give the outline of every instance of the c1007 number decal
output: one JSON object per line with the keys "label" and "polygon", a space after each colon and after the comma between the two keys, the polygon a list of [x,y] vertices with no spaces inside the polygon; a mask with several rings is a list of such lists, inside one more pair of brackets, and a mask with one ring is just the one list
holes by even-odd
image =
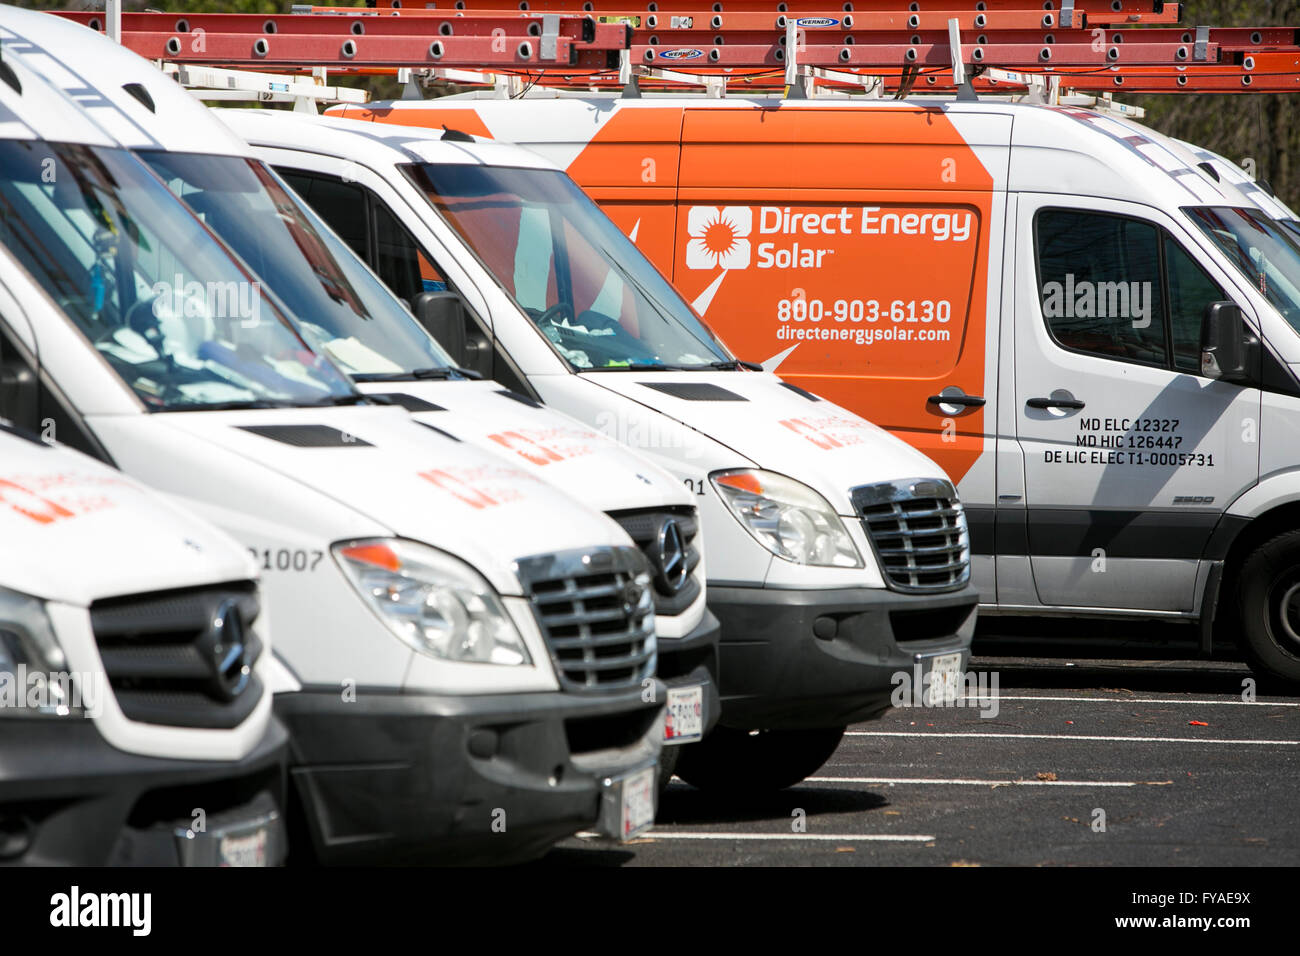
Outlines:
{"label": "c1007 number decal", "polygon": [[261,571],[304,572],[315,571],[323,556],[322,550],[287,549],[263,549],[249,548],[250,552],[258,563]]}

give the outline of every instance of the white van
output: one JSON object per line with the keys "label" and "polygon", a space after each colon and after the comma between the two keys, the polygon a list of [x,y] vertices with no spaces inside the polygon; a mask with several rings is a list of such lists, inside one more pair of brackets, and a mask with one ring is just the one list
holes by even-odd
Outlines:
{"label": "white van", "polygon": [[[900,101],[669,96],[632,99],[583,94],[510,102],[474,98],[374,104],[366,114],[380,122],[462,125],[555,156],[612,211],[655,214],[656,261],[689,296],[715,274],[685,260],[696,208],[723,206],[754,218],[755,242],[787,238],[781,228],[798,219],[801,242],[830,250],[818,265],[733,273],[713,297],[709,316],[722,334],[761,355],[780,355],[782,376],[862,413],[931,454],[957,482],[971,522],[976,581],[986,613],[1181,621],[1196,626],[1207,650],[1215,633],[1237,638],[1258,673],[1296,685],[1300,680],[1300,465],[1295,449],[1300,395],[1300,248],[1291,227],[1268,214],[1214,165],[1135,123],[1079,108],[918,97]],[[639,180],[629,145],[661,159],[653,185]],[[779,309],[794,287],[808,291],[805,310]],[[812,308],[838,299],[878,306],[837,311]],[[830,206],[843,220],[808,219]],[[742,185],[729,175],[744,155]]]}
{"label": "white van", "polygon": [[[142,158],[259,278],[309,341],[336,362],[364,392],[405,408],[417,419],[441,433],[497,454],[615,519],[643,551],[653,570],[659,678],[667,685],[665,746],[699,741],[718,720],[717,661],[718,622],[705,606],[705,548],[693,499],[676,479],[647,459],[572,418],[459,368],[370,269],[215,116],[150,62],[66,20],[48,16],[24,28],[24,37],[60,57],[59,68],[46,71],[47,80],[68,82],[65,91],[74,96],[83,80],[67,67],[83,50],[94,49],[96,95],[81,102],[91,117]],[[661,761],[661,779],[671,776],[673,750]]]}
{"label": "white van", "polygon": [[[888,707],[895,674],[921,668],[948,687],[963,673],[975,614],[965,522],[956,494],[935,463],[857,416],[736,359],[623,234],[555,167],[532,152],[451,132],[440,133],[261,110],[224,110],[224,120],[288,181],[415,311],[457,360],[630,445],[676,475],[695,497],[709,544],[708,603],[722,623],[722,725],[705,743],[680,754],[677,775],[700,787],[785,787],[813,773],[835,749],[846,724],[876,716]],[[365,224],[381,220],[392,225],[382,250]],[[913,525],[895,518],[913,511]]]}
{"label": "white van", "polygon": [[291,733],[292,788],[306,832],[294,851],[324,860],[513,860],[537,855],[562,836],[593,827],[610,836],[629,837],[649,826],[654,812],[654,773],[662,735],[662,692],[650,692],[656,662],[651,574],[644,557],[618,525],[511,464],[415,423],[403,408],[373,405],[301,336],[248,274],[147,168],[42,77],[58,62],[20,32],[37,15],[5,8],[0,19],[5,70],[0,72],[0,196],[12,214],[0,221],[0,273],[16,307],[0,321],[0,346],[24,387],[8,392],[0,412],[30,430],[46,422],[58,436],[181,500],[229,532],[256,557],[281,658],[293,676],[276,688],[275,707]]}
{"label": "white van", "polygon": [[[286,733],[271,716],[271,656],[252,558],[226,535],[110,468],[0,422],[0,768],[0,865],[277,865],[287,847],[283,808]],[[0,345],[0,404],[23,387],[11,354]],[[0,283],[0,313],[7,322],[21,316],[19,304]]]}

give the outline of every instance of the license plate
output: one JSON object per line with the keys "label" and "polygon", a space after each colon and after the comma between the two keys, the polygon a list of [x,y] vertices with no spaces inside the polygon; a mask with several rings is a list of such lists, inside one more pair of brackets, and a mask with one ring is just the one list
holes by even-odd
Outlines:
{"label": "license plate", "polygon": [[249,867],[263,867],[279,865],[282,861],[285,847],[283,824],[278,813],[271,813],[252,821],[216,827],[209,831],[195,831],[191,829],[176,832],[182,863],[186,866]]}
{"label": "license plate", "polygon": [[665,744],[679,744],[698,740],[702,738],[704,725],[704,694],[703,687],[697,685],[688,687],[674,687],[668,689],[664,737]]}
{"label": "license plate", "polygon": [[957,697],[963,686],[963,674],[961,670],[962,655],[958,653],[939,655],[930,660],[929,704],[936,705],[950,704],[956,701]]}
{"label": "license plate", "polygon": [[652,766],[621,777],[604,779],[600,817],[593,835],[601,838],[628,841],[646,831],[653,823],[656,807],[656,779],[657,767]]}
{"label": "license plate", "polygon": [[656,772],[654,767],[637,772],[622,781],[622,804],[620,838],[625,841],[632,839],[649,829],[653,823],[655,814]]}

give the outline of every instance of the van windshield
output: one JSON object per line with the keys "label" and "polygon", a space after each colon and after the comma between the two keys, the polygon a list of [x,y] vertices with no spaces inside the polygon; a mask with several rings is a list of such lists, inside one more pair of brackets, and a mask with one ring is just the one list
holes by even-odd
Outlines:
{"label": "van windshield", "polygon": [[425,163],[403,167],[408,176],[463,239],[499,283],[569,363],[578,370],[735,368],[737,362],[667,281],[565,173],[554,170]]}
{"label": "van windshield", "polygon": [[320,219],[295,198],[262,163],[244,158],[142,150],[140,155],[178,196],[256,273],[292,314],[305,336],[357,380],[391,380],[439,370],[450,372],[452,360],[419,325],[402,303]]}
{"label": "van windshield", "polygon": [[1194,223],[1219,246],[1226,256],[1278,311],[1294,330],[1300,331],[1300,244],[1300,237],[1289,231],[1257,209],[1222,207],[1204,207],[1185,210]]}
{"label": "van windshield", "polygon": [[356,401],[358,396],[339,370],[312,350],[265,295],[260,286],[136,158],[124,150],[30,141],[0,141],[0,240],[151,411],[334,404]]}

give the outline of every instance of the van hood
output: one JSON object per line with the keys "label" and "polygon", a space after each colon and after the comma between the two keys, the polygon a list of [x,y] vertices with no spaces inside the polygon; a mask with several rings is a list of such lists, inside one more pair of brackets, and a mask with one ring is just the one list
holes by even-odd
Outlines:
{"label": "van hood", "polygon": [[181,431],[235,458],[219,465],[240,481],[240,460],[253,462],[325,495],[389,529],[395,536],[420,541],[468,560],[504,594],[521,593],[511,566],[518,558],[568,549],[633,545],[616,523],[542,481],[513,462],[437,432],[415,420],[401,407],[356,407],[164,413],[147,416],[156,427]]}
{"label": "van hood", "polygon": [[842,516],[854,516],[848,492],[854,487],[904,478],[941,478],[946,473],[926,455],[850,411],[786,383],[772,373],[743,371],[677,372],[600,372],[580,372],[584,379],[673,418],[747,458],[756,467],[790,476],[817,489]]}
{"label": "van hood", "polygon": [[45,600],[85,607],[97,599],[256,578],[255,564],[246,551],[218,529],[120,473],[72,450],[0,431],[0,586]]}
{"label": "van hood", "polygon": [[395,403],[406,406],[419,421],[499,456],[570,493],[579,495],[584,503],[603,512],[671,506],[693,506],[693,500],[679,481],[655,464],[573,418],[487,380],[367,383],[360,386],[364,392],[385,394]]}

